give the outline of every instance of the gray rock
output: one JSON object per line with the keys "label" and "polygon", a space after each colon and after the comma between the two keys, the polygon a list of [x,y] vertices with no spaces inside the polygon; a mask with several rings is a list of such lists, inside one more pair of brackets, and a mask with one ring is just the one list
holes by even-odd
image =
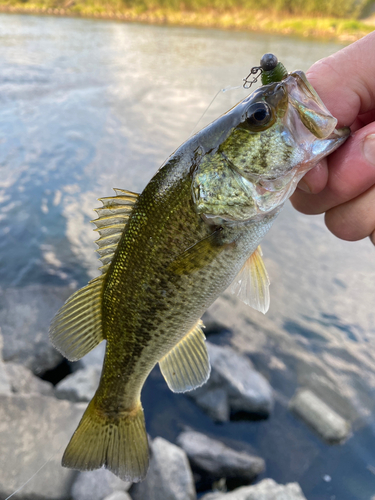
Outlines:
{"label": "gray rock", "polygon": [[31,369],[36,375],[56,366],[62,359],[61,354],[57,352],[49,341],[48,332],[51,319],[73,290],[67,287],[53,287],[42,285],[33,285],[20,288],[14,288],[0,289],[0,323],[4,339],[3,356],[4,361],[12,361],[23,365]]}
{"label": "gray rock", "polygon": [[130,488],[131,484],[123,481],[106,469],[100,469],[88,472],[80,472],[74,484],[72,490],[72,500],[102,500],[106,497],[116,492],[124,493],[126,491]]}
{"label": "gray rock", "polygon": [[24,395],[0,396],[0,441],[1,445],[0,464],[0,498],[5,498],[12,493],[38,472],[22,489],[17,495],[17,500],[66,500],[70,498],[70,490],[77,472],[61,467],[61,458],[64,448],[76,427],[83,412],[84,405],[71,403],[67,401],[59,401],[54,398],[33,394],[35,395]]}
{"label": "gray rock", "polygon": [[311,391],[307,389],[300,389],[293,397],[289,404],[289,408],[319,434],[323,439],[329,443],[337,443],[341,442],[347,438],[350,432],[350,424]]}
{"label": "gray rock", "polygon": [[206,336],[212,335],[228,331],[228,328],[224,325],[222,323],[218,322],[216,317],[208,311],[206,311],[202,317],[202,320],[205,327],[204,332]]}
{"label": "gray rock", "polygon": [[186,453],[193,467],[208,474],[214,480],[222,478],[236,478],[250,482],[265,469],[265,463],[263,459],[243,451],[241,452],[230,448],[220,441],[211,438],[201,433],[193,431],[185,431],[178,436],[177,443]]}
{"label": "gray rock", "polygon": [[105,498],[104,500],[132,500],[129,494],[125,492],[119,491],[117,491],[106,497]]}
{"label": "gray rock", "polygon": [[184,451],[175,445],[159,437],[152,442],[152,453],[150,463],[150,467],[145,480],[133,486],[130,492],[131,496],[134,500],[196,500],[195,488],[192,474],[187,457]]}
{"label": "gray rock", "polygon": [[[268,416],[273,407],[273,398],[271,386],[263,376],[255,370],[249,359],[236,353],[232,348],[219,346],[206,342],[212,369],[210,378],[204,386],[188,393],[194,400],[216,420],[224,421],[229,418],[230,410],[234,412],[245,412],[264,416]],[[226,393],[227,400],[226,402],[222,390]]]}
{"label": "gray rock", "polygon": [[5,367],[3,362],[1,360],[0,363],[0,394],[6,394],[10,395],[12,393],[9,378]]}
{"label": "gray rock", "polygon": [[10,395],[12,391],[11,392],[11,387],[7,371],[1,355],[2,351],[3,343],[3,339],[1,333],[0,334],[0,394],[6,394]]}
{"label": "gray rock", "polygon": [[298,484],[299,483],[291,483],[284,485],[277,484],[273,479],[266,479],[255,485],[242,487],[232,491],[232,492],[226,494],[220,493],[210,493],[201,498],[201,500],[307,500]]}
{"label": "gray rock", "polygon": [[91,366],[102,366],[104,358],[106,345],[106,341],[102,341],[99,345],[83,357],[79,362],[80,366],[84,367],[83,368]]}
{"label": "gray rock", "polygon": [[187,394],[195,400],[196,404],[202,408],[214,421],[223,422],[230,420],[230,409],[227,391],[223,388],[212,386],[210,381],[207,382],[207,387],[204,386],[191,393]]}
{"label": "gray rock", "polygon": [[5,368],[9,381],[11,389],[13,393],[34,394],[41,394],[47,396],[54,396],[54,389],[52,384],[37,377],[27,368],[20,364],[8,362],[9,363],[5,363]]}
{"label": "gray rock", "polygon": [[67,399],[74,402],[83,401],[90,401],[94,395],[99,383],[101,371],[101,366],[93,365],[77,371],[67,376],[56,385],[55,390],[56,397],[60,399]]}

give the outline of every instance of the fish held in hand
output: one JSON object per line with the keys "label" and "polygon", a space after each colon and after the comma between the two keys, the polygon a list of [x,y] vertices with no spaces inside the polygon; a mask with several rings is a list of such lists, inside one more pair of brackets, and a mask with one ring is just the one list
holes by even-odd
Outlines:
{"label": "fish held in hand", "polygon": [[344,142],[350,129],[336,129],[337,120],[331,116],[301,71],[289,74],[280,81],[262,86],[225,114],[191,138],[175,151],[151,180],[140,195],[125,190],[115,190],[115,196],[101,199],[103,206],[97,210],[98,251],[103,264],[102,274],[71,296],[53,320],[50,331],[51,342],[69,360],[78,360],[105,339],[107,344],[100,384],[63,456],[62,465],[79,470],[92,470],[104,466],[125,481],[140,481],[145,477],[148,466],[148,444],[140,395],[146,378],[157,362],[170,389],[176,392],[189,391],[205,383],[209,376],[210,368],[200,316],[232,282],[232,288],[245,302],[265,313],[269,304],[269,281],[262,259],[259,244],[303,175]]}

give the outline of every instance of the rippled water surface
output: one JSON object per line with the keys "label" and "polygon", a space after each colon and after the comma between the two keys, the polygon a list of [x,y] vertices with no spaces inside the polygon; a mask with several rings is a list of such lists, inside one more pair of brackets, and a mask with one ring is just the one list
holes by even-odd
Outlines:
{"label": "rippled water surface", "polygon": [[[306,69],[315,61],[340,49],[340,44],[233,32],[139,25],[103,21],[0,14],[0,285],[4,288],[32,284],[81,286],[97,273],[98,266],[91,223],[98,197],[110,195],[112,186],[139,192],[166,157],[187,138],[215,94],[222,88],[241,85],[242,79],[265,52],[275,52],[288,69]],[[216,427],[189,399],[169,393],[157,372],[153,373],[143,392],[149,431],[173,440],[183,423],[228,440],[241,440],[267,460],[267,475],[281,482],[299,481],[308,500],[369,500],[375,493],[374,409],[375,295],[375,250],[368,241],[352,244],[335,239],[325,228],[322,217],[304,217],[287,206],[262,246],[271,279],[271,308],[266,318],[234,301],[232,317],[220,317],[220,301],[211,309],[232,332],[213,341],[230,343],[247,354],[273,384],[278,402],[270,420],[252,423],[236,421]],[[308,386],[327,398],[353,423],[353,436],[342,446],[328,447],[288,412],[285,404],[299,386]],[[221,92],[198,127],[217,117],[244,96],[243,90]]]}

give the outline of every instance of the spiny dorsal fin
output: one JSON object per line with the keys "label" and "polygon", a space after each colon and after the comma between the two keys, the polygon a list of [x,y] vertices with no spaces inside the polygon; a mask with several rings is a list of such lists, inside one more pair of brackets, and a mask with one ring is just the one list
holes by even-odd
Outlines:
{"label": "spiny dorsal fin", "polygon": [[130,214],[139,195],[129,191],[118,189],[114,189],[117,196],[101,198],[98,200],[102,202],[103,206],[94,210],[98,213],[98,219],[91,221],[98,227],[94,230],[99,232],[100,238],[95,242],[99,247],[97,251],[103,264],[101,268],[103,274],[107,271],[128,220]]}
{"label": "spiny dorsal fin", "polygon": [[197,324],[191,329],[173,349],[159,361],[161,371],[170,389],[174,392],[183,392],[192,390],[204,384],[209,377],[210,371],[210,366],[209,359],[205,343],[205,337],[202,330],[203,324],[199,319]]}
{"label": "spiny dorsal fin", "polygon": [[268,311],[270,303],[270,298],[269,289],[270,281],[262,257],[262,251],[260,246],[259,246],[247,260],[230,287],[230,291],[238,296],[244,303],[265,314]]}
{"label": "spiny dorsal fin", "polygon": [[52,343],[65,357],[71,361],[75,361],[81,358],[100,343],[104,339],[102,331],[102,314],[101,310],[103,279],[103,275],[89,282],[88,285],[74,293],[66,302],[57,313],[52,322],[50,328],[50,339]]}

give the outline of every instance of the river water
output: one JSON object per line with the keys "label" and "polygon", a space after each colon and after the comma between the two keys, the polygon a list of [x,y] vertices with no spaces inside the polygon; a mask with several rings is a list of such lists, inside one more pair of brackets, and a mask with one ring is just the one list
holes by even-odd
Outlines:
{"label": "river water", "polygon": [[[80,287],[96,274],[98,266],[91,223],[98,197],[111,195],[112,186],[140,192],[161,163],[189,136],[216,93],[221,89],[237,86],[265,52],[275,52],[288,69],[307,69],[313,62],[342,48],[338,43],[226,31],[143,25],[93,20],[0,14],[0,284],[2,288],[35,284]],[[183,423],[228,440],[242,441],[267,460],[266,476],[281,482],[299,481],[308,500],[369,500],[375,493],[374,409],[375,393],[375,318],[373,299],[375,292],[375,251],[369,241],[354,243],[340,241],[327,232],[321,216],[309,217],[297,214],[288,204],[262,245],[271,280],[271,308],[266,318],[234,301],[232,317],[220,317],[221,304],[229,300],[224,296],[211,310],[232,332],[216,341],[228,342],[247,355],[271,381],[278,401],[271,419],[254,423],[234,421],[217,427],[185,397],[170,394],[156,373],[145,388],[143,400],[150,433],[174,440]],[[344,445],[329,447],[286,411],[286,403],[297,387],[307,386],[330,398],[345,417],[352,421],[353,435]],[[242,89],[221,92],[198,125],[198,129],[221,114],[245,95]],[[153,402],[154,409],[147,411],[147,401]]]}

